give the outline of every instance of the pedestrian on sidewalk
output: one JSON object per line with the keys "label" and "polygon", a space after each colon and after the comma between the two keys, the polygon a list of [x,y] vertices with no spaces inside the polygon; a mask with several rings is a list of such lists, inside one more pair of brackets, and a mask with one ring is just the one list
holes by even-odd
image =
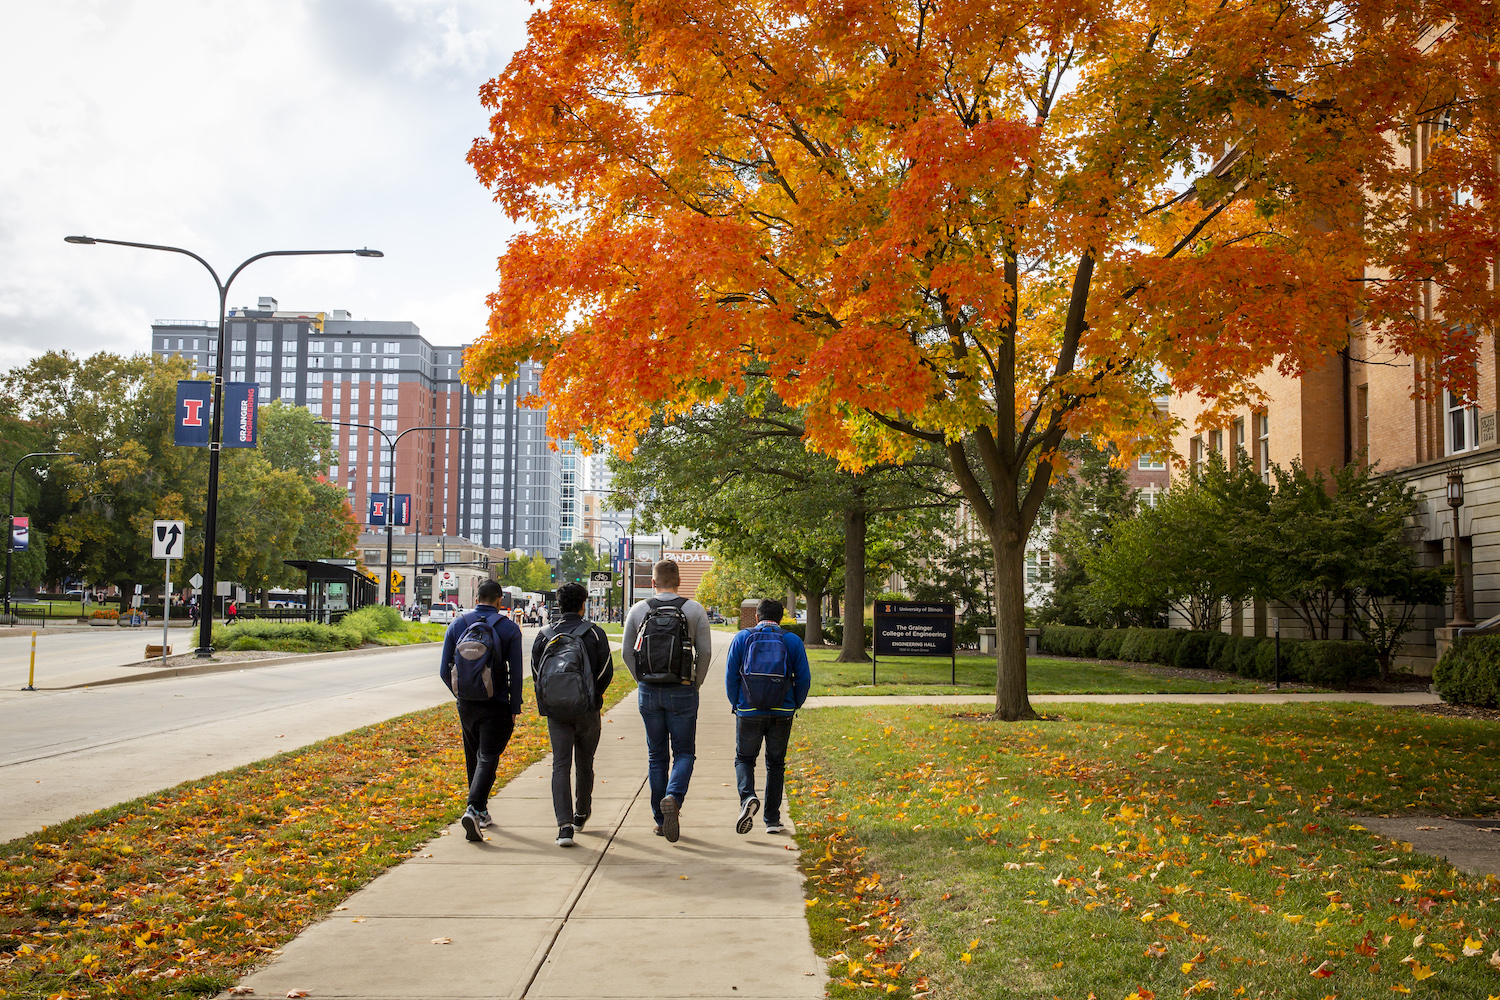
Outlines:
{"label": "pedestrian on sidewalk", "polygon": [[795,712],[803,706],[811,686],[810,668],[802,639],[779,626],[785,610],[781,602],[766,598],[757,605],[757,625],[737,632],[727,652],[726,679],[727,695],[736,715],[736,776],[741,808],[735,827],[737,834],[749,833],[761,804],[755,794],[755,768],[763,743],[765,749],[766,773],[764,821],[769,835],[785,832],[781,819],[785,763]]}
{"label": "pedestrian on sidewalk", "polygon": [[651,807],[655,833],[675,843],[680,835],[679,813],[691,779],[695,757],[695,742],[700,690],[712,661],[712,628],[702,604],[679,596],[680,574],[677,563],[664,559],[654,564],[652,578],[655,596],[636,603],[625,618],[621,656],[638,685],[638,702],[646,733]]}
{"label": "pedestrian on sidewalk", "polygon": [[492,824],[487,802],[494,783],[499,759],[508,744],[522,707],[522,637],[520,628],[498,611],[504,591],[498,582],[487,580],[479,585],[474,610],[459,616],[446,629],[439,674],[443,682],[454,695],[462,733],[468,784],[467,806],[460,820],[468,841],[482,841],[481,829]]}
{"label": "pedestrian on sidewalk", "polygon": [[[556,591],[560,617],[536,636],[531,653],[531,668],[538,713],[546,718],[553,755],[551,788],[555,815],[559,829],[556,844],[565,847],[574,846],[574,834],[582,831],[590,816],[594,776],[594,759],[601,735],[600,713],[605,693],[614,675],[609,641],[603,630],[582,616],[588,592],[581,584],[567,583]],[[577,771],[576,801],[571,778],[575,763]]]}

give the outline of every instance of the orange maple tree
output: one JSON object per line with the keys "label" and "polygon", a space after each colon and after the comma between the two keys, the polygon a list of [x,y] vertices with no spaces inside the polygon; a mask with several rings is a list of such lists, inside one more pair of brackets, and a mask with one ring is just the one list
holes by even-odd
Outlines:
{"label": "orange maple tree", "polygon": [[[1089,433],[1131,454],[1165,447],[1169,426],[1151,398],[1170,389],[1240,402],[1267,365],[1294,374],[1347,343],[1351,321],[1360,317],[1398,350],[1428,355],[1458,371],[1473,361],[1476,337],[1494,328],[1495,197],[1494,14],[1491,3],[1285,0],[848,0],[836,4],[784,0],[553,0],[530,17],[528,42],[480,93],[493,118],[468,158],[501,207],[527,227],[505,250],[487,332],[465,356],[464,378],[476,385],[537,359],[552,433],[627,451],[655,409],[671,415],[745,383],[751,364],[807,415],[807,442],[853,467],[904,457],[919,440],[940,446],[992,545],[997,573],[997,713],[1027,718],[1022,556],[1067,434]],[[1449,125],[1419,170],[1400,155],[1401,138],[1444,117]],[[1443,307],[1436,321],[1416,306],[1435,296]]]}

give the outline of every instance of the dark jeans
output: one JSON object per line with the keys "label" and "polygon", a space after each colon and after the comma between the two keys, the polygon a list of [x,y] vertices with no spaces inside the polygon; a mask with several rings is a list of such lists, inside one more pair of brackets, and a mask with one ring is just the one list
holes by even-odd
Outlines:
{"label": "dark jeans", "polygon": [[735,766],[739,798],[742,802],[755,794],[755,765],[764,741],[767,778],[763,815],[767,825],[778,824],[783,795],[785,760],[793,723],[793,717],[751,716],[737,716]]}
{"label": "dark jeans", "polygon": [[[601,735],[601,721],[599,712],[595,711],[575,719],[563,720],[548,717],[547,722],[553,757],[551,788],[555,815],[559,827],[571,825],[575,813],[587,817],[591,812],[591,801],[594,782],[594,759]],[[571,774],[575,760],[577,769],[576,807],[573,795]]]}
{"label": "dark jeans", "polygon": [[684,800],[692,774],[695,757],[696,726],[699,704],[699,692],[690,685],[658,685],[642,684],[638,689],[638,702],[646,733],[651,808],[654,820],[659,824],[664,820],[660,805],[663,795],[670,794],[680,805]]}
{"label": "dark jeans", "polygon": [[457,710],[462,730],[466,767],[468,778],[468,804],[478,811],[487,811],[488,799],[494,783],[499,759],[505,749],[512,734],[514,723],[509,704],[504,702],[456,700]]}

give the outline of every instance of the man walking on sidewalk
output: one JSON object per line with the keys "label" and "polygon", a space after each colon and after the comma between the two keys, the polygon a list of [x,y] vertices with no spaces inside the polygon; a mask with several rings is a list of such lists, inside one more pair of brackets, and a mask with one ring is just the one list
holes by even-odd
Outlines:
{"label": "man walking on sidewalk", "polygon": [[731,642],[727,656],[726,681],[728,698],[736,714],[736,775],[741,808],[735,827],[737,834],[747,834],[761,805],[755,794],[755,767],[763,742],[766,756],[765,819],[767,834],[785,832],[780,815],[783,793],[785,762],[795,712],[803,705],[810,689],[811,673],[804,645],[797,635],[783,631],[779,625],[785,608],[775,599],[764,599],[757,605],[757,626],[740,631]]}
{"label": "man walking on sidewalk", "polygon": [[623,628],[622,658],[639,686],[638,701],[646,732],[651,807],[655,824],[654,832],[675,843],[680,835],[679,810],[687,792],[694,764],[699,692],[712,660],[712,626],[701,603],[677,595],[680,578],[678,565],[669,559],[654,564],[652,580],[655,596],[632,606]]}
{"label": "man walking on sidewalk", "polygon": [[506,748],[522,706],[522,637],[520,628],[497,610],[503,595],[501,584],[488,579],[478,589],[475,609],[456,618],[446,630],[440,666],[440,677],[455,697],[462,732],[468,783],[467,806],[461,818],[467,841],[478,842],[483,839],[480,829],[492,823],[487,807],[500,756]]}
{"label": "man walking on sidewalk", "polygon": [[[551,788],[555,815],[559,829],[556,844],[566,847],[574,845],[573,834],[582,830],[590,815],[594,775],[593,761],[601,736],[600,708],[613,675],[610,647],[605,632],[582,616],[588,592],[581,584],[567,583],[557,590],[560,619],[537,634],[531,654],[532,674],[538,713],[546,718],[553,757]],[[577,769],[576,805],[571,776],[575,760]]]}

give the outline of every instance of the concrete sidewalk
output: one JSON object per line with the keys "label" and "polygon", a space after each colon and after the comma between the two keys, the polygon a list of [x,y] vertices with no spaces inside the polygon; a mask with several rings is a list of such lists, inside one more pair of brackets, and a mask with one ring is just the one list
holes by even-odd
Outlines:
{"label": "concrete sidewalk", "polygon": [[[1284,704],[1296,702],[1354,702],[1393,706],[1406,706],[1443,703],[1439,695],[1423,692],[1377,693],[1351,692],[1322,693],[1308,692],[1272,693],[1250,694],[1086,694],[1030,695],[1029,700],[1034,704],[1067,703],[1135,704],[1144,703],[1220,704]],[[957,705],[994,704],[994,694],[969,695],[853,696],[824,696],[807,698],[804,708],[853,707],[865,705]]]}
{"label": "concrete sidewalk", "polygon": [[[712,679],[703,687],[694,778],[682,812],[682,838],[674,845],[652,833],[643,726],[632,694],[607,715],[597,759],[593,817],[573,849],[557,848],[550,796],[551,756],[526,770],[490,800],[494,823],[483,843],[468,843],[457,824],[348,900],[347,907],[308,929],[267,966],[242,981],[259,996],[285,996],[289,990],[308,990],[313,997],[378,998],[735,998],[739,1000],[816,1000],[824,995],[824,966],[811,947],[795,842],[787,835],[768,836],[759,824],[749,835],[735,835],[734,724],[720,685]],[[723,671],[721,651],[712,678]]]}

